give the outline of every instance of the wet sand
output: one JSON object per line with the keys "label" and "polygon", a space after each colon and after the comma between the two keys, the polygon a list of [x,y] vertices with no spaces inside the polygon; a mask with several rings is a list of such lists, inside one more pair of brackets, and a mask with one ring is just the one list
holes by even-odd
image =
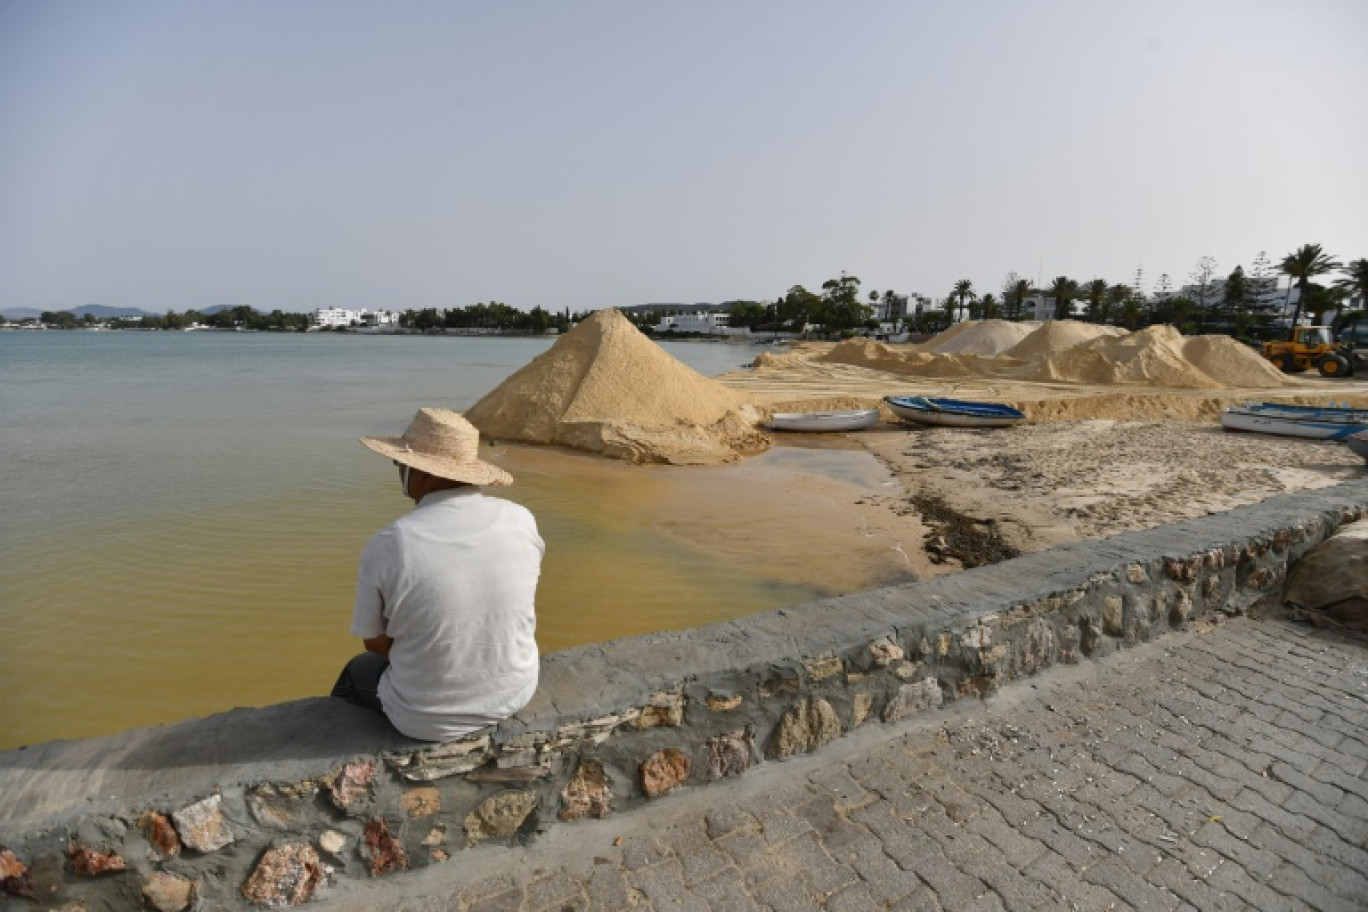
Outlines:
{"label": "wet sand", "polygon": [[1368,381],[1298,377],[1283,387],[1211,391],[1133,386],[1032,383],[983,378],[924,379],[842,364],[803,362],[724,375],[718,380],[777,411],[875,406],[884,395],[925,395],[1008,402],[1027,412],[1028,421],[1013,428],[992,430],[931,428],[903,422],[886,413],[878,428],[845,436],[877,457],[897,480],[899,489],[874,501],[906,525],[891,528],[920,574],[960,570],[960,562],[926,553],[924,535],[937,533],[914,505],[918,497],[938,499],[986,535],[996,535],[1022,553],[1154,526],[1226,510],[1286,492],[1316,488],[1364,476],[1365,462],[1339,443],[1225,432],[1218,422],[1224,406],[1252,400],[1275,400],[1310,404],[1335,402],[1368,408]]}

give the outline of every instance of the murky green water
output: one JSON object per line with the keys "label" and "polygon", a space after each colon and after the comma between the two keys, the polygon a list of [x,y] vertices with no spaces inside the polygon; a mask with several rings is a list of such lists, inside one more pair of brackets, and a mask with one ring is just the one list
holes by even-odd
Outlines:
{"label": "murky green water", "polygon": [[[83,737],[246,705],[258,705],[324,692],[357,645],[347,632],[356,558],[369,535],[408,508],[389,465],[355,442],[360,434],[399,434],[420,404],[464,409],[549,345],[549,340],[53,332],[0,335],[0,609],[8,641],[0,671],[0,749],[60,737]],[[539,641],[545,651],[659,629],[680,628],[791,604],[841,588],[810,559],[795,569],[726,545],[726,516],[754,519],[789,507],[764,491],[791,472],[816,472],[854,490],[887,483],[877,465],[863,453],[776,451],[746,465],[713,470],[630,467],[554,451],[501,448],[489,456],[510,468],[519,481],[501,493],[532,508],[549,547],[538,597]],[[669,352],[709,376],[734,368],[751,355],[743,346],[666,343]],[[725,505],[705,507],[702,492],[723,492]]]}

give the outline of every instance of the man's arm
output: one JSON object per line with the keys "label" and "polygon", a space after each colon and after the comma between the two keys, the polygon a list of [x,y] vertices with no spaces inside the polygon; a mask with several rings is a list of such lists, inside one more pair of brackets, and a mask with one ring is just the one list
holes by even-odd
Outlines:
{"label": "man's arm", "polygon": [[375,637],[363,639],[363,644],[366,651],[374,653],[387,658],[394,638],[382,634],[382,635]]}

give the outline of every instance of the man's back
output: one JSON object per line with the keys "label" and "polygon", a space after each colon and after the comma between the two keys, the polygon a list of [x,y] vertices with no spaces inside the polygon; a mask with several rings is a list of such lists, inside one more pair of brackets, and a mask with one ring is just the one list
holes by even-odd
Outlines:
{"label": "man's back", "polygon": [[534,598],[544,546],[531,514],[518,504],[485,495],[476,486],[430,492],[414,510],[375,535],[361,556],[352,632],[364,639],[384,635],[391,636],[390,665],[380,682],[379,695],[386,714],[400,732],[423,740],[448,740],[507,717],[527,703],[536,687],[539,659],[535,638]]}

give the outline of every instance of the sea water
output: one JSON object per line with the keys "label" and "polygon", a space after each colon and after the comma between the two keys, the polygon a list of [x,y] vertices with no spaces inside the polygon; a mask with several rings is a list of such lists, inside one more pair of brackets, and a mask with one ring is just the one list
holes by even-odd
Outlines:
{"label": "sea water", "polygon": [[[0,670],[0,749],[61,737],[83,737],[227,709],[324,693],[358,643],[347,631],[357,555],[370,535],[407,509],[390,465],[356,443],[362,434],[400,435],[419,405],[463,410],[552,344],[552,339],[220,333],[0,332],[0,613],[6,644]],[[535,458],[501,494],[528,505],[549,546],[538,594],[538,640],[544,651],[660,629],[676,629],[808,600],[822,590],[712,555],[639,520],[680,476],[616,466],[584,471]],[[666,351],[707,376],[735,369],[752,356],[746,346],[666,341]]]}

